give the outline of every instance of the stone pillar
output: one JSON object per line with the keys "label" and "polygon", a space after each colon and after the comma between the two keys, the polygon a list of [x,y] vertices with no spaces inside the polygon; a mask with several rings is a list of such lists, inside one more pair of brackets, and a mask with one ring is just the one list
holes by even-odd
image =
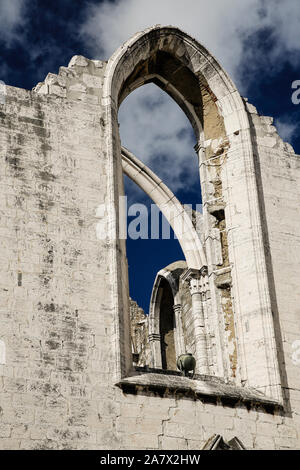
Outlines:
{"label": "stone pillar", "polygon": [[182,325],[181,316],[181,304],[175,304],[173,307],[175,322],[174,335],[175,343],[176,359],[181,354],[185,353],[184,341]]}
{"label": "stone pillar", "polygon": [[157,333],[151,333],[153,334],[149,334],[149,339],[152,358],[152,362],[151,366],[154,368],[162,368],[161,346],[161,335]]}
{"label": "stone pillar", "polygon": [[206,334],[204,312],[204,305],[209,295],[209,288],[207,272],[207,266],[200,269],[202,270],[190,269],[182,276],[182,281],[188,281],[192,299],[192,309],[194,326],[195,344],[195,357],[197,362],[196,369],[199,374],[209,374],[208,361],[207,341]]}

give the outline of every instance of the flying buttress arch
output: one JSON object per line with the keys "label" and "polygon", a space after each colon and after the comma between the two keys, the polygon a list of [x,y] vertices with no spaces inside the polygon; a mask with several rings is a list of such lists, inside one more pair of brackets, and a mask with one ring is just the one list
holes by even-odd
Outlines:
{"label": "flying buttress arch", "polygon": [[137,184],[153,201],[157,205],[168,221],[177,237],[185,256],[188,268],[201,269],[202,266],[207,264],[206,257],[201,241],[194,227],[190,217],[180,202],[172,192],[162,181],[159,177],[144,164],[132,153],[123,146],[121,150],[123,172]]}

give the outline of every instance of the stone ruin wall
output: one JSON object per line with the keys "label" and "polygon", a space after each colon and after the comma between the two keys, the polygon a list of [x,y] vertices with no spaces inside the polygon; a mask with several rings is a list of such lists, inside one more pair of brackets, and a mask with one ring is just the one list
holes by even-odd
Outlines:
{"label": "stone ruin wall", "polygon": [[0,274],[1,322],[0,339],[5,345],[5,355],[1,354],[0,375],[0,449],[114,449],[200,449],[214,433],[221,434],[228,440],[236,435],[248,449],[276,449],[299,448],[300,410],[299,366],[293,365],[291,344],[299,337],[298,277],[300,261],[298,212],[299,190],[299,157],[277,136],[269,118],[261,117],[249,106],[257,147],[257,169],[260,173],[261,195],[269,230],[269,267],[272,271],[277,296],[275,304],[279,313],[287,375],[284,386],[291,403],[291,412],[285,413],[278,408],[271,412],[262,405],[247,406],[241,401],[229,404],[217,398],[209,400],[184,393],[146,391],[138,390],[134,393],[125,393],[111,383],[111,377],[116,359],[114,345],[116,333],[112,315],[113,285],[110,273],[111,260],[108,242],[99,236],[101,225],[101,206],[105,201],[109,183],[107,162],[103,142],[106,125],[101,106],[101,90],[106,63],[75,56],[67,67],[61,67],[58,75],[50,74],[33,92],[7,87],[6,103],[0,109],[1,257]]}

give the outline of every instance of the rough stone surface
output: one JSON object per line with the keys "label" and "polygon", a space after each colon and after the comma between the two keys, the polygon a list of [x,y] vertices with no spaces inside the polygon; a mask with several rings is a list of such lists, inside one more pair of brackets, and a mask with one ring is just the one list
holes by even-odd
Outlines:
{"label": "rough stone surface", "polygon": [[148,317],[142,309],[138,305],[134,300],[130,299],[130,314],[131,328],[132,350],[133,354],[137,354],[136,363],[138,366],[142,366],[149,365],[150,361],[150,350],[148,337],[149,337]]}

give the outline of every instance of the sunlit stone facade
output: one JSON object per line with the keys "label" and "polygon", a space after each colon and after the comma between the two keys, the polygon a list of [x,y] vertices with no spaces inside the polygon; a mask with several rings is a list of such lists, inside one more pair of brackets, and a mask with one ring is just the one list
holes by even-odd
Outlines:
{"label": "sunlit stone facade", "polygon": [[[300,447],[300,289],[300,230],[299,217],[300,157],[278,135],[270,117],[259,116],[254,106],[241,97],[234,84],[211,54],[191,37],[176,28],[155,26],[134,36],[106,62],[76,56],[56,74],[50,74],[31,91],[5,86],[5,99],[0,105],[1,262],[0,273],[0,449],[206,449],[220,446],[253,449],[294,449]],[[204,212],[197,215],[198,223],[187,215],[169,188],[134,155],[121,146],[118,123],[118,106],[130,92],[148,82],[153,82],[170,94],[190,119],[197,141],[195,156],[198,160]],[[123,172],[132,178],[165,213],[180,242],[185,258],[161,269],[154,281],[149,316],[145,316],[129,298],[128,275],[125,240],[121,238],[119,196],[123,196]],[[175,369],[177,356],[186,352],[192,352],[197,361],[195,378],[184,377]],[[179,234],[178,222],[186,228]]]}

